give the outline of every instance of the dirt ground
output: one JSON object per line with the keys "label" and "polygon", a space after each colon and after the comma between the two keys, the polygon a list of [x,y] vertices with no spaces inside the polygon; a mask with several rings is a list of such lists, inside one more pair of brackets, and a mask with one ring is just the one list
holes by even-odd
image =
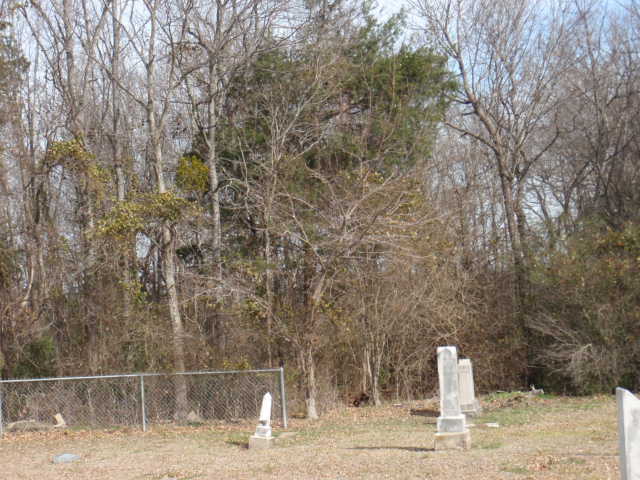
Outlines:
{"label": "dirt ground", "polygon": [[[504,394],[481,398],[486,412],[481,416],[470,420],[473,449],[466,451],[433,451],[437,403],[433,401],[382,407],[346,408],[328,414],[318,421],[291,420],[287,432],[274,425],[274,435],[281,435],[273,449],[259,451],[247,449],[248,438],[256,427],[249,425],[220,426],[156,427],[145,433],[135,430],[65,431],[6,434],[0,441],[0,479],[184,480],[191,479],[466,479],[559,479],[602,480],[619,479],[615,398],[611,396],[579,398],[530,398],[524,395]],[[80,460],[67,464],[53,464],[53,456],[64,453],[80,454]],[[499,423],[499,428],[489,427],[485,423]]]}

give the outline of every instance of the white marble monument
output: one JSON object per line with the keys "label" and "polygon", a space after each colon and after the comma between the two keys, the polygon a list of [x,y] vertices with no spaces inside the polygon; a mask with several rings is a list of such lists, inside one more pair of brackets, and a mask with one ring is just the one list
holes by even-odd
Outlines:
{"label": "white marble monument", "polygon": [[470,449],[470,433],[466,426],[466,419],[460,408],[459,398],[458,371],[458,364],[456,347],[451,346],[437,347],[437,355],[440,397],[440,415],[437,420],[437,432],[435,436],[435,450],[458,449]]}
{"label": "white marble monument", "polygon": [[259,418],[259,422],[255,434],[250,437],[249,442],[249,449],[263,449],[272,447],[273,441],[272,432],[270,424],[271,418],[272,398],[271,394],[267,392],[263,397]]}
{"label": "white marble monument", "polygon": [[619,443],[621,480],[640,480],[640,399],[628,391],[622,388],[616,388],[616,394],[618,413]]}
{"label": "white marble monument", "polygon": [[460,404],[461,412],[467,416],[477,416],[481,411],[481,406],[475,395],[474,381],[472,363],[470,359],[460,359],[458,363],[459,400]]}

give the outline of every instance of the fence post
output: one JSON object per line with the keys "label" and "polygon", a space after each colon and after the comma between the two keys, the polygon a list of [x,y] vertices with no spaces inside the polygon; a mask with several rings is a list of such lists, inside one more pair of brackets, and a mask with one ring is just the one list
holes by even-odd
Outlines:
{"label": "fence post", "polygon": [[145,397],[144,376],[142,375],[139,376],[140,380],[140,391],[141,403],[141,407],[142,427],[144,433],[147,429],[146,426],[147,423],[146,418]]}
{"label": "fence post", "polygon": [[279,367],[280,375],[280,389],[281,405],[282,411],[283,425],[284,429],[287,429],[287,420],[286,401],[285,386],[284,367]]}

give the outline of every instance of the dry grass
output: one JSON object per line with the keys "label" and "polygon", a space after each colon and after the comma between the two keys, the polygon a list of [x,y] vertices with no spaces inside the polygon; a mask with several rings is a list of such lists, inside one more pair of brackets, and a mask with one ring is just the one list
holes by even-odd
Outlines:
{"label": "dry grass", "polygon": [[[178,480],[199,479],[438,479],[463,478],[467,480],[506,479],[618,479],[615,399],[610,396],[580,398],[529,398],[512,395],[496,395],[485,398],[486,412],[481,418],[471,419],[473,448],[469,452],[433,451],[435,419],[432,415],[434,402],[423,402],[400,406],[346,408],[327,415],[319,421],[292,420],[289,430],[298,433],[280,438],[275,448],[263,451],[247,451],[246,444],[253,428],[250,424],[230,427],[156,427],[146,433],[133,430],[56,432],[11,434],[0,440],[0,478],[5,479]],[[81,454],[81,460],[68,464],[52,464],[52,457],[61,453]],[[483,423],[498,422],[501,428],[486,428]],[[274,434],[281,434],[282,430],[275,427]]]}

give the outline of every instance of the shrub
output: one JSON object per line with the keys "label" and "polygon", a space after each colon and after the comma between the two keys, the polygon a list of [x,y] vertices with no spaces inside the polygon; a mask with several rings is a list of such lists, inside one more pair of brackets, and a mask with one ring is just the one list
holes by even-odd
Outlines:
{"label": "shrub", "polygon": [[546,386],[572,393],[585,394],[609,391],[617,385],[636,390],[640,385],[640,378],[637,373],[640,361],[640,230],[637,225],[628,224],[618,232],[596,224],[587,226],[568,241],[566,250],[558,252],[537,268],[534,283],[536,287],[536,307],[530,318],[530,326],[536,334],[534,349]]}

